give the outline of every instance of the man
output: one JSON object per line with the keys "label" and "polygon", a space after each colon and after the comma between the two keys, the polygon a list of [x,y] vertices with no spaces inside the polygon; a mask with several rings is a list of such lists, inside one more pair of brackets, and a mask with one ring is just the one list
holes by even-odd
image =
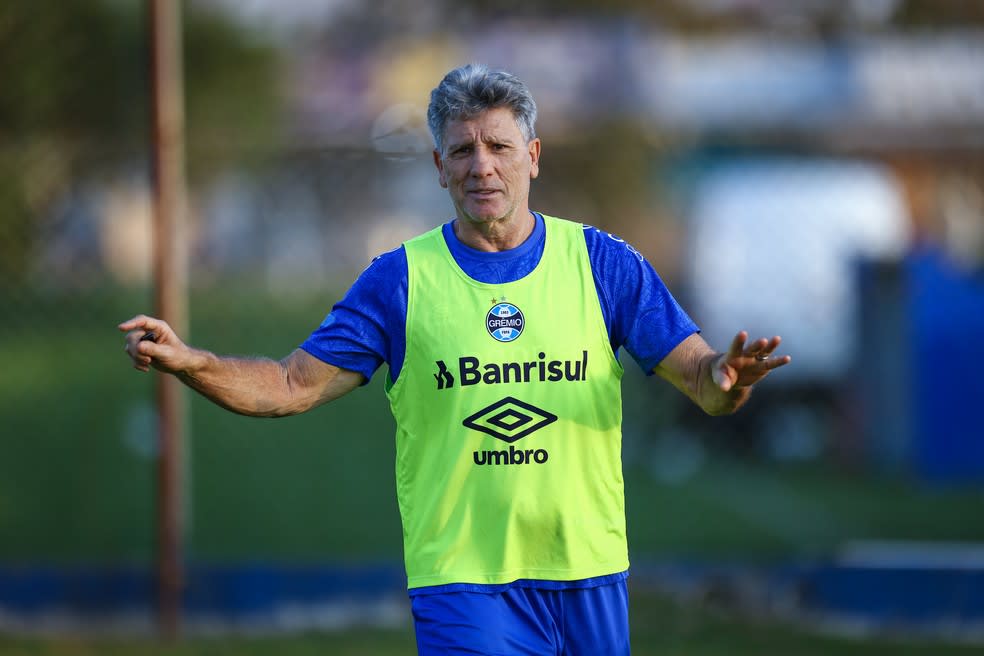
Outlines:
{"label": "man", "polygon": [[779,337],[749,342],[740,331],[725,354],[713,352],[642,256],[622,241],[596,229],[531,212],[528,201],[531,180],[537,177],[541,144],[534,132],[536,107],[526,85],[507,73],[472,64],[450,72],[432,93],[428,115],[439,182],[451,194],[455,219],[377,258],[301,347],[280,361],[223,357],[187,347],[163,321],[141,315],[123,323],[127,351],[137,369],[169,372],[222,407],[251,416],[281,416],[302,412],[346,394],[367,381],[383,361],[389,365],[387,392],[397,424],[397,491],[404,531],[404,551],[418,647],[421,654],[628,654],[627,579],[628,567],[621,468],[621,416],[619,348],[625,347],[645,370],[667,379],[711,415],[733,412],[747,399],[752,385],[791,358],[773,356]]}

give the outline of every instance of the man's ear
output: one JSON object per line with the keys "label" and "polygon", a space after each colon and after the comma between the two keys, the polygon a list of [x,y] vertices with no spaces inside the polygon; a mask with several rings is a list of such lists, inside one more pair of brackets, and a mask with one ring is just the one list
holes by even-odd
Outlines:
{"label": "man's ear", "polygon": [[434,149],[432,152],[434,163],[439,173],[439,183],[442,188],[448,188],[448,185],[444,169],[443,161],[438,150]]}
{"label": "man's ear", "polygon": [[529,154],[531,161],[531,167],[530,178],[534,179],[538,176],[539,168],[539,161],[541,149],[541,142],[539,138],[535,138],[528,144]]}

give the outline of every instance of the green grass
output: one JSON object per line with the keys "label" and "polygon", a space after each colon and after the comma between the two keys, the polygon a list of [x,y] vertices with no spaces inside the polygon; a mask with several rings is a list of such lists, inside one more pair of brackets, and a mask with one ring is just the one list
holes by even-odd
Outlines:
{"label": "green grass", "polygon": [[[855,639],[825,636],[774,620],[754,619],[700,607],[675,604],[649,591],[632,589],[630,628],[634,656],[901,656],[931,654],[935,656],[958,656],[980,653],[980,646],[951,644],[901,636]],[[165,644],[154,639],[22,638],[0,635],[0,656],[30,655],[39,656],[222,656],[235,654],[241,656],[403,656],[416,654],[410,620],[404,627],[390,630],[357,629],[334,633],[310,633],[286,636],[246,637],[187,637],[175,643]]]}
{"label": "green grass", "polygon": [[[0,380],[0,562],[109,563],[151,561],[154,541],[154,477],[152,399],[156,374],[141,374],[128,367],[115,324],[148,305],[143,295],[131,293],[42,298],[18,316],[18,323],[0,326],[0,359],[7,368]],[[230,414],[194,395],[189,395],[191,438],[187,446],[188,554],[197,560],[400,560],[401,532],[395,499],[393,425],[382,389],[383,368],[369,386],[307,415],[279,420],[250,419]],[[713,458],[694,478],[675,486],[653,480],[643,463],[647,439],[670,422],[678,394],[660,381],[632,373],[633,363],[627,363],[626,420],[638,429],[625,468],[630,544],[633,557],[690,556],[767,558],[828,552],[846,539],[900,539],[984,540],[984,523],[966,520],[980,515],[982,496],[980,489],[932,489],[902,478],[845,472],[823,463],[794,467]],[[224,352],[281,356],[293,349],[321,319],[335,296],[295,298],[229,293],[196,296],[192,305],[192,343]]]}
{"label": "green grass", "polygon": [[984,540],[984,525],[966,519],[979,515],[984,495],[974,488],[926,488],[901,478],[847,473],[824,465],[786,466],[747,463],[726,458],[711,459],[695,477],[678,486],[665,486],[638,471],[627,474],[628,519],[631,543],[642,552],[669,556],[744,557],[764,558],[794,555],[814,556],[828,554],[846,540],[875,539],[969,541]]}
{"label": "green grass", "polygon": [[[35,298],[29,306],[0,297],[0,307],[15,308],[16,321],[0,321],[0,419],[0,563],[151,563],[154,549],[154,467],[151,404],[156,374],[142,375],[128,367],[115,324],[150,305],[144,293],[93,293]],[[188,446],[188,557],[202,561],[271,560],[297,561],[400,560],[402,547],[393,476],[393,424],[381,386],[384,369],[371,385],[308,415],[280,420],[256,420],[232,415],[197,397],[189,397],[192,436]],[[984,523],[967,519],[980,516],[981,490],[929,488],[903,478],[843,471],[823,462],[797,468],[713,457],[696,476],[678,485],[659,483],[644,466],[648,440],[675,417],[676,392],[655,379],[642,379],[627,362],[626,418],[635,428],[625,465],[630,548],[634,560],[664,557],[765,559],[828,553],[845,540],[864,538],[894,539],[984,540]],[[848,640],[818,636],[788,625],[673,604],[648,591],[633,588],[632,628],[635,655],[971,654],[974,648],[888,639]],[[403,629],[257,638],[193,638],[168,646],[153,640],[25,639],[0,635],[0,655],[244,654],[248,655],[365,654],[380,656],[414,653],[409,624]],[[192,305],[192,343],[224,352],[281,356],[295,347],[321,319],[336,297],[289,299],[275,296],[225,293],[197,296]]]}

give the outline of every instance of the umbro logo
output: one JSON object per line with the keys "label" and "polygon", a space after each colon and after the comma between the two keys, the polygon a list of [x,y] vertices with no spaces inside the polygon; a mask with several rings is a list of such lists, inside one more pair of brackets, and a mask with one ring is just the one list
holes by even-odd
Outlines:
{"label": "umbro logo", "polygon": [[544,448],[532,449],[516,448],[513,443],[550,424],[557,420],[558,416],[512,397],[506,397],[501,400],[480,410],[463,421],[463,425],[470,429],[488,434],[511,445],[507,449],[474,451],[473,456],[474,463],[479,466],[545,464],[550,456]]}
{"label": "umbro logo", "polygon": [[513,443],[554,422],[558,416],[512,397],[505,397],[499,401],[476,412],[463,421],[463,425],[470,429],[485,433],[508,443]]}

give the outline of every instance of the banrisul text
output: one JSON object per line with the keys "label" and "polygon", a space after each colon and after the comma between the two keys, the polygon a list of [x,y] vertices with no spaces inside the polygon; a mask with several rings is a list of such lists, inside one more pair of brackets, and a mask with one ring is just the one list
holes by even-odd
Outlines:
{"label": "banrisul text", "polygon": [[545,352],[540,352],[536,360],[521,362],[483,363],[476,357],[461,357],[458,361],[458,379],[462,387],[479,384],[522,383],[536,382],[583,381],[587,380],[588,362],[588,353],[585,349],[578,360],[548,360]]}

